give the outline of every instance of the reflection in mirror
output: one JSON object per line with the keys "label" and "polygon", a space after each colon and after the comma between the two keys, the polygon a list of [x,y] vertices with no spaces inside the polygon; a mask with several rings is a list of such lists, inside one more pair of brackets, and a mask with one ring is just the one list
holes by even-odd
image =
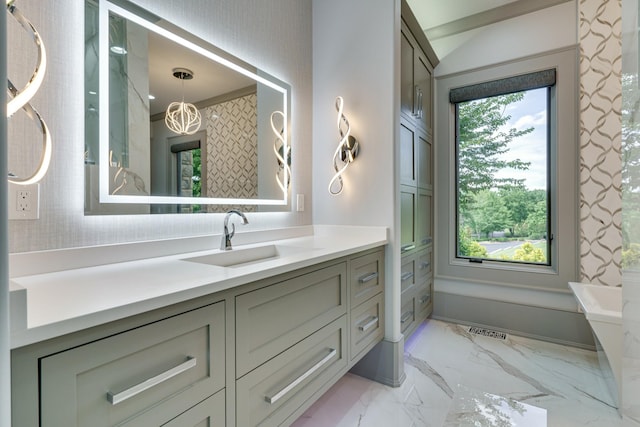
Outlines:
{"label": "reflection in mirror", "polygon": [[290,92],[288,85],[126,1],[87,0],[85,21],[85,213],[104,214],[202,212],[222,212],[232,206],[247,211],[265,210],[265,206],[287,206],[291,171],[291,151],[288,141],[289,120],[288,111]]}

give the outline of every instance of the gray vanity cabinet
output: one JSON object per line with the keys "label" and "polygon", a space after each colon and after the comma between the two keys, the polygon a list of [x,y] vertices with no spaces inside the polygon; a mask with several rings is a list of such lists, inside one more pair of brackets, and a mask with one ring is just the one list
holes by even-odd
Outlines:
{"label": "gray vanity cabinet", "polygon": [[186,426],[285,426],[290,424],[384,337],[384,248],[375,248],[249,283],[230,289],[18,349],[12,350],[13,427]]}
{"label": "gray vanity cabinet", "polygon": [[384,251],[377,250],[349,258],[341,262],[236,297],[236,346],[237,374],[236,391],[237,399],[236,410],[238,427],[289,425],[316,398],[384,337],[384,310],[383,304],[384,272]]}
{"label": "gray vanity cabinet", "polygon": [[437,63],[437,58],[405,1],[402,1],[401,49],[401,96],[399,149],[400,169],[400,213],[401,269],[400,273],[401,293],[401,330],[406,337],[412,334],[420,323],[431,314],[433,305],[433,275],[431,264],[433,245],[433,94],[433,68]]}

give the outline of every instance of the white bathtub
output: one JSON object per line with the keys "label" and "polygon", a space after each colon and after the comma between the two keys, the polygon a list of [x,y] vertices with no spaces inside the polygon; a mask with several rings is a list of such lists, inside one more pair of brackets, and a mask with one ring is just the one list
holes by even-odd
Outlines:
{"label": "white bathtub", "polygon": [[608,371],[612,371],[614,382],[610,388],[616,403],[619,407],[621,391],[622,347],[623,336],[622,331],[622,287],[616,287],[569,282],[569,286],[572,290],[594,333],[600,364],[606,379]]}

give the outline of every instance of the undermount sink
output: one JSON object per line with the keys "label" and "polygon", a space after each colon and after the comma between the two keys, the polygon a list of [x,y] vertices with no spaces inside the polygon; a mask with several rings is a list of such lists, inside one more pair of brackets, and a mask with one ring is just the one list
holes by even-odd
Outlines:
{"label": "undermount sink", "polygon": [[229,251],[219,252],[206,255],[183,259],[183,260],[193,262],[224,267],[241,267],[253,264],[272,260],[301,253],[309,249],[308,248],[294,247],[290,246],[269,244],[271,245],[267,245],[247,248],[233,249]]}

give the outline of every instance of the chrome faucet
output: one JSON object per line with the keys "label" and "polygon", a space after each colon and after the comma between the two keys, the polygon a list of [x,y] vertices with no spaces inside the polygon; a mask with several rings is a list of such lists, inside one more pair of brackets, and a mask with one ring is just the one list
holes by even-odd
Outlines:
{"label": "chrome faucet", "polygon": [[241,217],[243,221],[242,224],[248,224],[248,221],[245,215],[241,212],[237,210],[229,210],[224,219],[224,226],[223,235],[221,241],[220,250],[227,251],[231,250],[232,248],[231,240],[235,233],[235,226],[233,223],[230,233],[228,226],[230,217],[235,214]]}

